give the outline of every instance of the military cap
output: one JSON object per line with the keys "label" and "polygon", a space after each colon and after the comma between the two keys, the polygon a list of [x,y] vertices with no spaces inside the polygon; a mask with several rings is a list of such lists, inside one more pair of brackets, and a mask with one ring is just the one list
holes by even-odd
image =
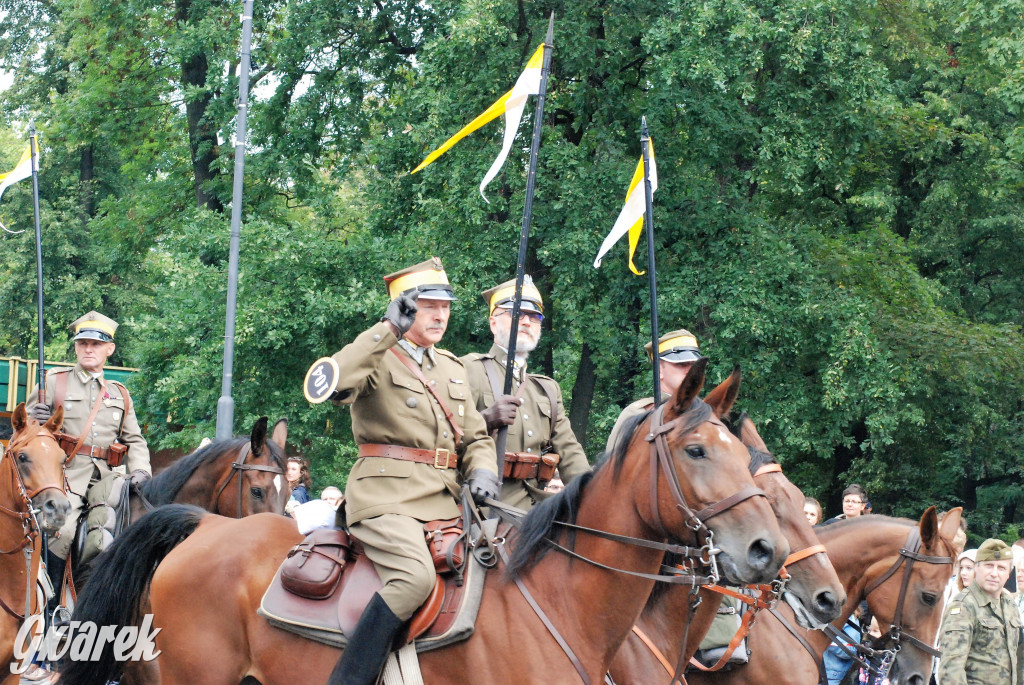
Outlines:
{"label": "military cap", "polygon": [[[680,329],[664,334],[659,340],[659,357],[663,360],[674,363],[683,363],[694,362],[702,358],[695,336],[685,329]],[[644,347],[649,359],[652,359],[652,345],[649,341]]]}
{"label": "military cap", "polygon": [[432,257],[431,259],[388,275],[384,277],[390,299],[397,299],[400,295],[414,290],[419,292],[419,297],[426,299],[445,300],[456,300],[440,258]]}
{"label": "military cap", "polygon": [[91,311],[70,324],[69,328],[73,335],[73,340],[91,339],[106,342],[113,342],[115,332],[119,324],[115,321],[95,311]]}
{"label": "military cap", "polygon": [[[482,296],[489,308],[489,313],[493,314],[496,308],[512,309],[514,304],[516,285],[516,280],[512,279],[483,292]],[[531,276],[525,274],[522,290],[522,295],[520,307],[521,310],[543,313],[543,302],[541,294],[534,284]]]}
{"label": "military cap", "polygon": [[1010,546],[1001,540],[997,539],[988,539],[978,548],[976,558],[978,563],[989,561],[1013,560],[1013,554]]}

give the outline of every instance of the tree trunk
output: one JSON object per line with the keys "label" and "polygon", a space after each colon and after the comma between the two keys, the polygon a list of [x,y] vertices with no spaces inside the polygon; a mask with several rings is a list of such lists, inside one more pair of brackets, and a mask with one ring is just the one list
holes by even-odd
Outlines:
{"label": "tree trunk", "polygon": [[[183,90],[200,89],[202,94],[186,96],[186,111],[190,149],[194,180],[194,187],[197,207],[206,207],[218,212],[223,212],[223,205],[219,199],[204,188],[208,183],[216,178],[217,174],[212,167],[218,155],[217,127],[204,116],[212,99],[212,94],[205,90],[208,67],[207,57],[201,51],[185,59],[181,64]],[[176,19],[180,22],[189,23],[193,20],[191,16],[191,0],[177,0],[176,11]]]}
{"label": "tree trunk", "polygon": [[569,416],[572,429],[584,450],[587,446],[587,431],[596,382],[596,370],[592,357],[592,353],[589,343],[584,343],[581,350],[581,357],[575,383],[573,387]]}
{"label": "tree trunk", "polygon": [[82,213],[83,224],[95,216],[94,165],[93,146],[90,144],[80,147],[80,202]]}

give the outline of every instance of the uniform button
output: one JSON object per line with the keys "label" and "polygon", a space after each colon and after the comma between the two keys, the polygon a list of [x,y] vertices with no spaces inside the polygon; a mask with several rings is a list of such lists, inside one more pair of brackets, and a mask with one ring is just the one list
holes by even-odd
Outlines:
{"label": "uniform button", "polygon": [[380,468],[379,471],[381,473],[385,473],[386,469],[384,468]]}
{"label": "uniform button", "polygon": [[446,431],[442,433],[443,438],[448,438],[448,434],[449,435],[447,431]]}
{"label": "uniform button", "polygon": [[426,368],[428,371],[433,369],[433,365],[432,365],[428,363],[426,367]]}
{"label": "uniform button", "polygon": [[373,339],[375,342],[379,342],[381,338],[382,337],[378,334],[373,335]]}
{"label": "uniform button", "polygon": [[523,418],[525,419],[523,420],[529,420],[529,418],[530,418],[528,414],[524,414]]}
{"label": "uniform button", "polygon": [[527,432],[527,436],[532,437],[534,433],[532,430],[528,430]]}
{"label": "uniform button", "polygon": [[415,408],[418,404],[418,400],[414,397],[409,397],[406,401],[406,405],[411,408]]}
{"label": "uniform button", "polygon": [[525,450],[529,453],[532,453],[532,448],[527,448],[527,450]]}

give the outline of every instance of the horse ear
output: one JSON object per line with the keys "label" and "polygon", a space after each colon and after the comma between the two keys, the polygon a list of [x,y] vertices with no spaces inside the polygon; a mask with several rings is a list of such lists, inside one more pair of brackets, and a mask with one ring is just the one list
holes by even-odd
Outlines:
{"label": "horse ear", "polygon": [[704,400],[713,410],[715,415],[720,418],[724,417],[728,415],[738,396],[741,376],[740,367],[736,364],[731,374],[726,380],[715,388],[706,396]]}
{"label": "horse ear", "polygon": [[690,408],[693,399],[697,397],[704,384],[706,367],[709,360],[705,357],[695,362],[690,368],[685,378],[676,391],[670,403],[669,411],[666,411],[666,418],[683,414]]}
{"label": "horse ear", "polygon": [[950,510],[943,516],[939,526],[939,533],[946,541],[953,542],[960,526],[963,507],[957,507]]}
{"label": "horse ear", "polygon": [[921,541],[924,548],[929,549],[937,542],[939,534],[939,528],[936,508],[933,504],[924,512],[919,525]]}
{"label": "horse ear", "polygon": [[20,432],[27,424],[28,418],[24,402],[18,404],[11,416],[11,424],[14,432]]}
{"label": "horse ear", "polygon": [[62,426],[64,415],[64,406],[62,405],[57,407],[57,409],[43,427],[52,433],[58,431]]}
{"label": "horse ear", "polygon": [[257,455],[262,454],[266,440],[268,417],[264,416],[258,419],[251,432],[251,449],[253,455]]}
{"label": "horse ear", "polygon": [[276,444],[284,451],[286,446],[288,421],[287,418],[283,418],[276,422],[272,432],[271,440]]}

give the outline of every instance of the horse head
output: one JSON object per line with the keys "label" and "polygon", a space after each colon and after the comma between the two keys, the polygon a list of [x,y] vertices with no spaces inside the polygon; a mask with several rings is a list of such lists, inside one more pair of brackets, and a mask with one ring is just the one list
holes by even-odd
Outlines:
{"label": "horse head", "polygon": [[[825,547],[821,545],[811,525],[807,522],[803,508],[805,496],[783,473],[781,467],[768,449],[749,416],[744,412],[731,426],[733,432],[747,448],[751,456],[750,469],[756,484],[764,490],[778,519],[781,530],[790,544],[792,552],[785,563],[789,577],[783,596],[794,612],[799,624],[808,629],[821,628],[840,616],[846,599],[846,591],[828,557]],[[711,395],[704,401],[711,403]]]}
{"label": "horse head", "polygon": [[693,364],[683,382],[668,402],[654,411],[635,433],[629,452],[650,452],[650,461],[639,459],[639,463],[650,471],[651,479],[638,477],[633,480],[639,511],[646,512],[646,522],[653,530],[685,543],[712,544],[718,551],[717,560],[725,577],[734,583],[766,582],[777,574],[789,550],[766,496],[754,483],[749,470],[750,456],[745,446],[730,433],[714,413],[716,409],[727,412],[739,391],[739,374],[738,370],[709,396],[714,406],[699,400],[698,395],[704,383],[707,360],[703,359]]}
{"label": "horse head", "polygon": [[912,529],[895,562],[890,566],[878,569],[865,588],[868,603],[882,633],[873,648],[898,650],[889,677],[894,685],[927,685],[932,671],[932,648],[940,626],[943,604],[943,594],[950,576],[955,553],[952,541],[959,526],[962,508],[952,509],[940,519],[932,505],[924,512],[917,527]]}
{"label": "horse head", "polygon": [[72,508],[64,489],[64,465],[67,457],[53,435],[63,423],[63,407],[59,407],[47,422],[41,425],[27,415],[24,403],[20,403],[12,414],[11,421],[13,432],[6,453],[11,465],[11,483],[17,499],[19,491],[39,513],[39,525],[45,532],[54,533],[62,527]]}
{"label": "horse head", "polygon": [[259,418],[254,424],[249,437],[248,452],[233,464],[232,468],[238,471],[236,477],[241,478],[241,485],[233,484],[221,492],[217,504],[221,512],[236,511],[238,517],[266,512],[283,513],[288,496],[283,474],[286,459],[287,419],[280,419],[275,425],[269,439],[267,437],[268,417]]}

